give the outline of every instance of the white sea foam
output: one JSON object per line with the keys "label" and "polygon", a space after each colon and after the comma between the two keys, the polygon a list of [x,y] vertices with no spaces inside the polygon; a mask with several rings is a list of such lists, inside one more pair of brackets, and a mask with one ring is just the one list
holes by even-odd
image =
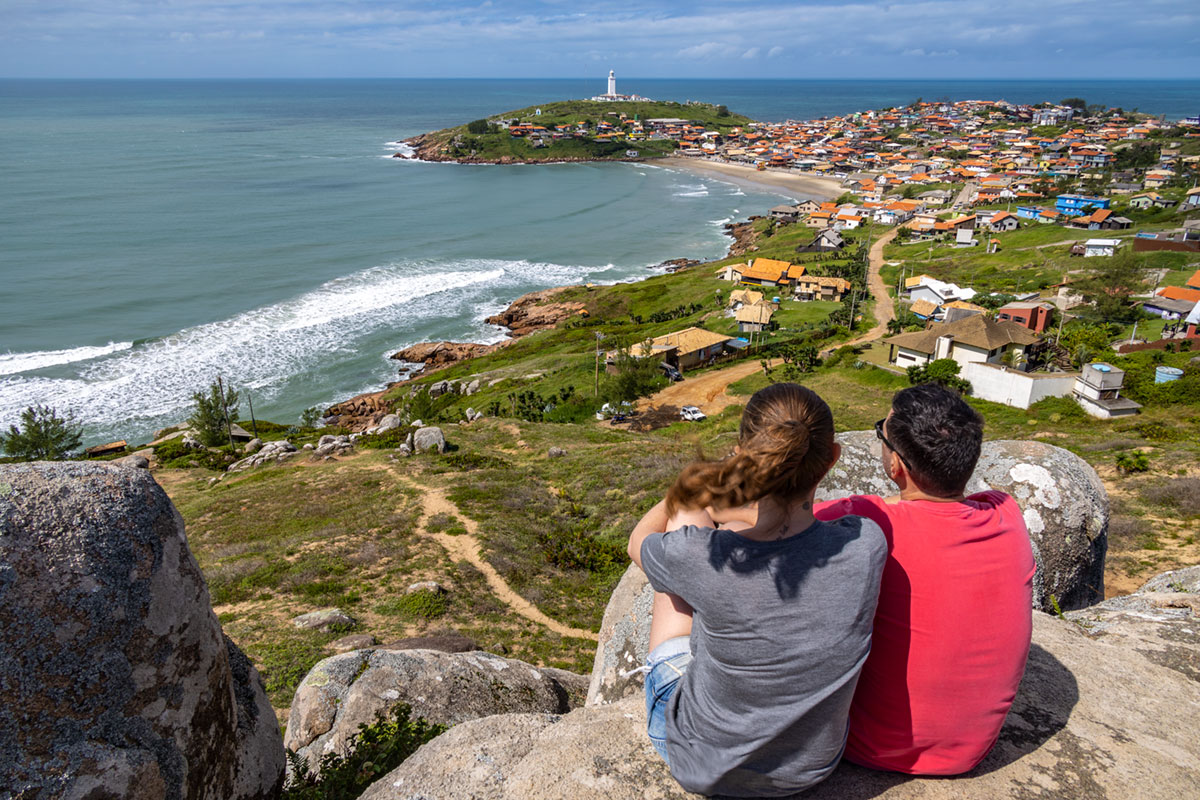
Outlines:
{"label": "white sea foam", "polygon": [[0,354],[0,375],[12,375],[47,367],[85,361],[129,349],[133,346],[133,342],[111,342],[104,346],[89,346],[60,350]]}
{"label": "white sea foam", "polygon": [[[132,346],[128,342],[97,348],[0,356],[7,377],[0,377],[0,426],[16,421],[22,408],[40,402],[71,413],[93,431],[130,436],[140,429],[185,416],[191,404],[191,394],[207,386],[220,373],[234,386],[253,390],[256,407],[278,396],[296,376],[313,374],[347,356],[359,355],[364,339],[384,333],[397,347],[423,340],[430,321],[460,320],[494,341],[504,336],[482,322],[484,306],[532,288],[543,288],[601,277],[615,265],[587,266],[472,258],[458,263],[411,261],[375,267],[328,282],[298,297]],[[19,371],[81,361],[71,377],[21,376]],[[381,383],[393,369],[385,364],[369,379]]]}

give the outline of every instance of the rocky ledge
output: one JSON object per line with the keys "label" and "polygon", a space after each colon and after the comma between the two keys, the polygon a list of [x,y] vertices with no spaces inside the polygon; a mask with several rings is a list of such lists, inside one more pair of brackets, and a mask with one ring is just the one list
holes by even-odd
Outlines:
{"label": "rocky ledge", "polygon": [[517,299],[503,313],[487,318],[486,323],[509,328],[514,338],[541,330],[553,327],[562,321],[587,314],[585,306],[582,302],[549,302],[555,297],[568,289],[578,287],[558,287],[526,294]]}
{"label": "rocky ledge", "polygon": [[509,343],[511,339],[493,344],[465,343],[444,341],[419,343],[406,348],[393,354],[390,358],[396,360],[423,365],[427,371],[434,371],[473,358],[486,355]]}
{"label": "rocky ledge", "polygon": [[[807,800],[878,798],[885,800],[979,800],[995,798],[1040,798],[1047,800],[1198,796],[1200,747],[1194,710],[1200,702],[1200,685],[1180,672],[1154,663],[1136,650],[1092,638],[1074,624],[1034,610],[1033,644],[1022,684],[996,746],[978,767],[959,778],[922,778],[868,770],[843,761],[829,779],[797,797]],[[696,798],[680,789],[646,739],[644,701],[640,692],[608,705],[578,709],[563,716],[541,713],[493,716],[462,723],[429,743],[366,791],[362,800],[396,800],[425,797],[470,797],[479,800],[627,800]]]}

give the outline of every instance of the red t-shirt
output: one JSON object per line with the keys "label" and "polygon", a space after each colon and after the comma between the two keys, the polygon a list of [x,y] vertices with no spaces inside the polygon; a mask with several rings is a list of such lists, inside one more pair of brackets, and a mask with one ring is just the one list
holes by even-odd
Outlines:
{"label": "red t-shirt", "polygon": [[816,517],[827,521],[849,514],[871,518],[883,528],[889,547],[873,629],[872,649],[861,674],[850,711],[850,730],[845,755],[851,761],[870,768],[914,774],[949,775],[964,773],[978,764],[995,744],[1022,677],[1031,641],[1034,560],[1022,513],[1013,499],[1003,492],[990,491],[972,495],[962,502],[902,501],[889,505],[876,496],[858,496],[817,504]]}

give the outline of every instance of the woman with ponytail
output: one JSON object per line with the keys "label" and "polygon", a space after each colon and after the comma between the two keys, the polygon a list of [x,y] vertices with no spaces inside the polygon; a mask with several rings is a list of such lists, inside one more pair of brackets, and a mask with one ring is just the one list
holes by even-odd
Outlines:
{"label": "woman with ponytail", "polygon": [[699,461],[686,467],[664,499],[644,516],[631,534],[629,552],[656,590],[645,673],[649,737],[683,788],[693,792],[743,797],[772,797],[792,794],[823,780],[836,767],[845,745],[848,713],[858,675],[867,656],[886,545],[880,526],[862,517],[846,516],[832,523],[816,521],[812,512],[814,491],[840,454],[828,405],[805,386],[773,384],[755,394],[745,408],[735,453],[720,461]]}

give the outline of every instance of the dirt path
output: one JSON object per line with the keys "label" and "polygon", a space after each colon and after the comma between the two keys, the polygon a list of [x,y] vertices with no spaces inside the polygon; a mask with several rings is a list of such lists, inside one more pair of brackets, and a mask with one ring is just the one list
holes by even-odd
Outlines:
{"label": "dirt path", "polygon": [[869,252],[868,288],[875,302],[874,307],[875,325],[864,335],[822,351],[821,356],[825,357],[840,347],[863,344],[882,338],[887,332],[887,324],[895,318],[894,304],[881,277],[880,271],[884,263],[883,253],[884,247],[894,239],[898,233],[899,227],[893,227],[873,244]]}
{"label": "dirt path", "polygon": [[[442,490],[428,486],[414,484],[414,488],[421,492],[423,513],[422,524],[423,533],[442,546],[453,560],[467,561],[483,574],[492,592],[516,613],[563,636],[581,638],[595,641],[599,638],[596,633],[563,625],[544,614],[535,606],[516,593],[490,564],[481,556],[476,523],[464,514],[447,498]],[[431,532],[423,528],[430,518],[438,514],[454,515],[469,532],[465,535],[452,535],[442,532]]]}

